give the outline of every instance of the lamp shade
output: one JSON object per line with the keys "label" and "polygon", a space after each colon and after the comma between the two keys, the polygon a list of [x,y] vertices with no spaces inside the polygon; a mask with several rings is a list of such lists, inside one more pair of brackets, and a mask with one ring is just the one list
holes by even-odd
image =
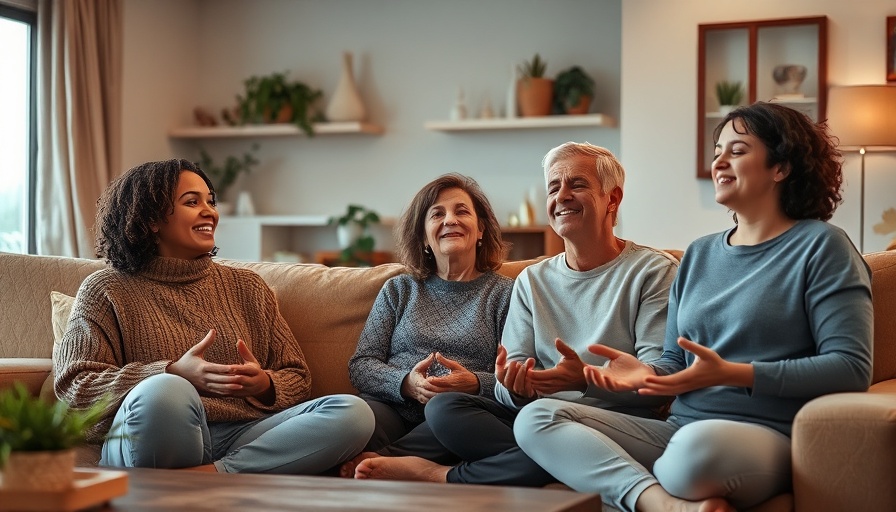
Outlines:
{"label": "lamp shade", "polygon": [[828,125],[832,134],[839,138],[841,149],[853,148],[896,147],[896,87],[884,85],[835,86],[829,90],[827,111],[828,117]]}

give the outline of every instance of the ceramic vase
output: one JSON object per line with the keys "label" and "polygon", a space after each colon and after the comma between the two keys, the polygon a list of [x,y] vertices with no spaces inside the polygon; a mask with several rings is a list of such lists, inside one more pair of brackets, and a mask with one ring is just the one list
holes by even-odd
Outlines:
{"label": "ceramic vase", "polygon": [[513,63],[511,66],[511,79],[507,94],[505,108],[505,118],[517,118],[517,83],[518,77],[516,67]]}
{"label": "ceramic vase", "polygon": [[9,490],[25,491],[56,492],[71,488],[74,476],[75,454],[74,449],[54,451],[12,452],[2,471],[3,478],[1,488]]}
{"label": "ceramic vase", "polygon": [[346,224],[339,224],[337,227],[337,240],[340,249],[345,249],[351,246],[356,240],[362,236],[363,232],[361,225],[354,222],[350,222]]}
{"label": "ceramic vase", "polygon": [[353,75],[352,52],[344,52],[342,70],[337,86],[325,111],[326,118],[332,122],[360,122],[366,120],[366,109],[357,88]]}
{"label": "ceramic vase", "polygon": [[251,195],[248,191],[244,190],[239,192],[236,202],[235,211],[236,215],[241,216],[251,216],[255,214],[254,204]]}

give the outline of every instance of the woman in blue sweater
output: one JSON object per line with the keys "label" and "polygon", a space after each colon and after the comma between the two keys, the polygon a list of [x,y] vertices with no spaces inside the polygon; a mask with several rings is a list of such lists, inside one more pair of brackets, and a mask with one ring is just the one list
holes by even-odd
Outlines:
{"label": "woman in blue sweater", "polygon": [[688,247],[671,290],[663,356],[648,363],[599,344],[589,350],[609,359],[603,367],[585,366],[586,380],[609,390],[676,396],[667,421],[638,418],[567,402],[540,400],[525,408],[516,421],[515,436],[525,452],[560,481],[577,490],[600,493],[604,501],[622,510],[658,510],[731,511],[751,507],[791,488],[791,425],[796,412],[810,399],[829,393],[865,390],[870,385],[872,357],[872,313],[870,270],[844,232],[826,222],[841,201],[841,160],[831,134],[799,112],[777,104],[759,103],[733,110],[715,130],[716,149],[712,170],[716,201],[734,212],[734,227],[699,239]]}

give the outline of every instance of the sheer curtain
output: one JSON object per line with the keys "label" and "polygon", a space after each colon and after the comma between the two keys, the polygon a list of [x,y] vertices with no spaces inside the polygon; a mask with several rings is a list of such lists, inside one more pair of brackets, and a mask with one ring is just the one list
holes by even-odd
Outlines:
{"label": "sheer curtain", "polygon": [[37,248],[38,254],[94,257],[93,231],[97,197],[120,171],[121,148],[122,28],[122,0],[38,0],[38,71]]}

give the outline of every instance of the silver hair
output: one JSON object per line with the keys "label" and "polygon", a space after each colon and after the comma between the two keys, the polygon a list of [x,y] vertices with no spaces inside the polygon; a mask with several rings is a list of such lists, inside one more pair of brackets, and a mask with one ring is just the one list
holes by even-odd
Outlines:
{"label": "silver hair", "polygon": [[551,166],[558,161],[578,156],[593,157],[595,161],[595,173],[598,180],[601,184],[603,193],[608,193],[618,186],[621,190],[624,186],[625,172],[621,164],[611,152],[605,148],[588,143],[567,142],[550,150],[545,156],[542,163],[545,179]]}

